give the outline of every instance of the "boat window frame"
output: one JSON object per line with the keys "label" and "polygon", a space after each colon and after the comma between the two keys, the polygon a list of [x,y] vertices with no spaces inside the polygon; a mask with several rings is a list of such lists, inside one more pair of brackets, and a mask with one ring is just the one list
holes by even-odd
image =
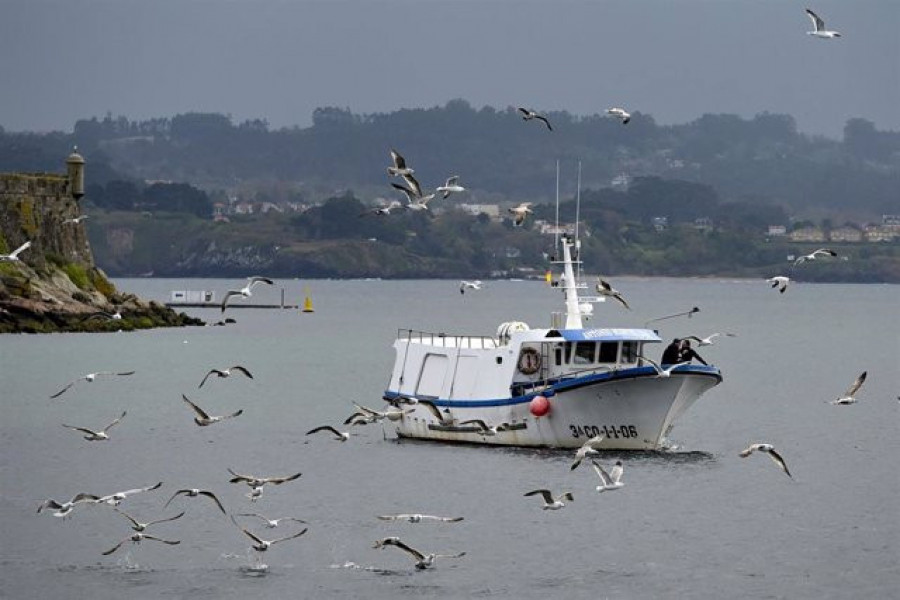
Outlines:
{"label": "boat window frame", "polygon": [[[574,346],[574,349],[571,354],[572,363],[570,364],[581,366],[595,365],[597,363],[598,343],[594,341],[585,341],[577,341]],[[589,348],[591,349],[589,351],[582,354],[578,351]],[[585,362],[579,362],[579,359],[583,360]]]}
{"label": "boat window frame", "polygon": [[[622,364],[636,364],[641,354],[642,344],[640,340],[623,340],[620,344],[620,357],[619,362]],[[626,356],[626,347],[633,348],[633,352],[630,356]]]}
{"label": "boat window frame", "polygon": [[[601,341],[599,345],[597,360],[597,364],[616,364],[618,361],[621,343],[618,341]],[[612,360],[605,360],[603,355],[604,347],[608,348],[612,346],[616,349],[612,355]],[[608,354],[605,358],[611,358]]]}

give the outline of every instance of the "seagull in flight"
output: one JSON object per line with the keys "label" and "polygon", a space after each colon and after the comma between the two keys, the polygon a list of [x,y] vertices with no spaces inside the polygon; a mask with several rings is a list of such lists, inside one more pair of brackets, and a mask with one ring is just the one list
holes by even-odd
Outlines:
{"label": "seagull in flight", "polygon": [[176,545],[181,543],[180,540],[167,540],[139,532],[137,532],[126,538],[109,550],[102,552],[103,555],[109,555],[115,552],[124,544],[129,541],[135,544],[137,544],[146,539],[158,541],[170,545]]}
{"label": "seagull in flight", "polygon": [[79,493],[68,502],[60,503],[51,498],[44,501],[37,509],[37,514],[48,508],[56,510],[52,516],[63,518],[69,516],[78,504],[93,503],[99,499],[97,496],[84,493]]}
{"label": "seagull in flight", "polygon": [[178,519],[184,516],[185,512],[182,512],[175,516],[151,521],[146,523],[143,523],[138,521],[128,514],[116,508],[113,509],[131,522],[131,527],[134,531],[143,532],[152,525],[159,523],[177,520]]}
{"label": "seagull in flight", "polygon": [[81,215],[77,217],[65,219],[63,222],[63,225],[68,224],[80,224],[84,220],[89,218],[89,215]]}
{"label": "seagull in flight", "polygon": [[448,517],[420,514],[397,514],[395,515],[380,515],[376,517],[381,520],[392,521],[406,521],[410,523],[419,523],[423,521],[450,522],[458,522],[463,520],[463,517]]}
{"label": "seagull in flight", "polygon": [[129,371],[127,372],[122,372],[118,373],[114,372],[103,372],[89,373],[70,382],[58,392],[50,396],[51,400],[59,397],[79,381],[83,380],[89,382],[93,382],[97,377],[110,376],[128,376],[133,375],[136,371]]}
{"label": "seagull in flight", "polygon": [[162,482],[158,482],[157,484],[151,486],[140,488],[136,488],[118,492],[97,498],[93,503],[97,504],[105,503],[111,506],[116,507],[129,496],[139,493],[155,490],[162,486]]}
{"label": "seagull in flight", "polygon": [[427,210],[428,208],[427,203],[435,197],[434,193],[424,196],[422,194],[421,190],[416,191],[416,188],[411,188],[392,182],[392,187],[401,191],[407,196],[407,205],[404,207],[408,210],[417,211]]}
{"label": "seagull in flight", "polygon": [[25,250],[31,247],[32,241],[27,241],[12,252],[8,254],[0,254],[0,262],[20,262],[18,255]]}
{"label": "seagull in flight", "polygon": [[444,185],[436,188],[436,192],[442,193],[442,198],[445,199],[449,197],[453,193],[460,193],[466,190],[464,187],[458,184],[459,176],[451,176],[446,181]]}
{"label": "seagull in flight", "polygon": [[126,415],[128,411],[123,411],[123,413],[104,428],[98,431],[95,431],[87,428],[71,426],[65,424],[61,425],[66,428],[85,433],[84,439],[90,441],[105,441],[110,439],[107,433],[108,430],[120,422]]}
{"label": "seagull in flight", "polygon": [[598,448],[604,439],[604,435],[600,434],[589,439],[580,447],[576,450],[575,458],[569,470],[575,470],[581,463],[587,455],[591,455],[598,454]]}
{"label": "seagull in flight", "polygon": [[279,485],[283,483],[295,480],[301,476],[300,472],[288,476],[280,477],[261,477],[239,474],[228,467],[228,471],[233,477],[228,481],[231,483],[239,483],[243,482],[253,488],[260,488],[268,483],[275,485]]}
{"label": "seagull in flight", "polygon": [[757,451],[768,454],[771,459],[790,477],[792,477],[784,460],[779,453],[775,450],[773,445],[768,443],[754,443],[739,453],[740,457],[745,458],[749,456],[754,452]]}
{"label": "seagull in flight", "polygon": [[557,510],[563,508],[565,505],[564,500],[570,502],[574,501],[574,498],[571,492],[566,492],[558,496],[554,497],[549,489],[538,489],[525,493],[524,496],[542,495],[544,501],[543,510]]}
{"label": "seagull in flight", "polygon": [[243,410],[241,409],[231,414],[220,416],[210,416],[198,406],[190,400],[183,394],[182,396],[184,401],[194,410],[197,416],[195,416],[194,421],[198,426],[208,426],[226,419],[236,417],[242,414]]}
{"label": "seagull in flight", "polygon": [[480,280],[468,281],[464,280],[460,282],[460,294],[465,294],[466,289],[477,290],[481,290],[483,285]]}
{"label": "seagull in flight", "polygon": [[214,374],[221,378],[226,378],[233,374],[232,371],[238,372],[253,380],[253,376],[244,366],[236,365],[227,369],[221,370],[213,368],[206,374],[198,387],[198,389],[203,386],[209,376]]}
{"label": "seagull in flight", "polygon": [[508,212],[513,215],[514,223],[515,226],[521,226],[524,222],[528,214],[534,214],[530,207],[534,204],[530,202],[523,202],[516,206],[508,209]]}
{"label": "seagull in flight", "polygon": [[818,255],[827,256],[838,257],[837,253],[833,250],[825,248],[820,248],[811,253],[807,255],[803,255],[797,258],[794,263],[795,266],[802,264],[805,262],[815,260]]}
{"label": "seagull in flight", "polygon": [[387,168],[388,174],[392,176],[405,176],[412,175],[415,171],[412,169],[407,167],[405,159],[396,150],[392,149],[390,152],[393,166]]}
{"label": "seagull in flight", "polygon": [[614,289],[609,283],[601,278],[598,278],[598,283],[596,286],[596,290],[600,295],[613,298],[620,302],[626,309],[630,310],[630,307],[619,291]]}
{"label": "seagull in flight", "polygon": [[460,425],[472,424],[477,426],[479,430],[477,433],[486,436],[492,436],[500,432],[508,430],[510,426],[508,423],[502,423],[498,425],[489,427],[482,419],[473,419],[460,422]]}
{"label": "seagull in flight", "polygon": [[594,469],[601,481],[600,485],[596,486],[596,491],[599,492],[617,490],[625,485],[621,481],[624,469],[621,459],[617,461],[609,473],[596,461],[590,460]]}
{"label": "seagull in flight", "polygon": [[246,286],[239,290],[228,290],[225,295],[221,307],[221,312],[224,312],[229,299],[234,296],[240,296],[244,298],[252,297],[252,290],[255,285],[262,283],[270,285],[274,284],[273,280],[265,277],[254,276],[249,278]]}
{"label": "seagull in flight", "polygon": [[808,31],[807,34],[821,39],[828,39],[840,37],[842,36],[839,32],[826,29],[824,20],[811,10],[807,8],[805,11],[813,23],[814,27],[814,31]]}
{"label": "seagull in flight", "polygon": [[857,402],[855,395],[865,381],[868,373],[864,370],[842,396],[829,402],[832,404],[837,405],[849,405]]}
{"label": "seagull in flight", "polygon": [[786,276],[775,276],[766,280],[767,283],[772,283],[771,288],[779,288],[779,292],[783,294],[786,290],[790,282],[790,278]]}
{"label": "seagull in flight", "polygon": [[256,543],[251,547],[258,552],[265,552],[274,544],[296,538],[306,533],[309,528],[305,528],[298,532],[292,535],[272,540],[263,540],[245,528],[240,526],[232,516],[232,521],[241,531]]}
{"label": "seagull in flight", "polygon": [[239,513],[235,516],[254,517],[260,519],[265,522],[267,528],[276,528],[283,521],[291,521],[306,524],[308,523],[301,519],[290,517],[286,517],[275,519],[270,519],[258,513]]}
{"label": "seagull in flight", "polygon": [[443,425],[451,425],[454,420],[449,408],[439,409],[436,404],[428,400],[421,400],[417,403],[428,409],[431,414],[438,419],[438,422]]}
{"label": "seagull in flight", "polygon": [[615,107],[613,108],[609,108],[606,112],[610,115],[621,120],[622,124],[624,125],[629,123],[631,115],[622,108]]}
{"label": "seagull in flight", "polygon": [[378,206],[359,214],[358,217],[363,217],[368,215],[383,216],[390,215],[393,210],[403,209],[403,204],[396,200],[392,200],[388,205]]}
{"label": "seagull in flight", "polygon": [[323,425],[315,428],[307,432],[306,435],[309,435],[317,432],[324,431],[331,432],[334,436],[334,440],[344,442],[348,440],[350,436],[350,432],[340,432],[335,428],[329,425]]}
{"label": "seagull in flight", "polygon": [[416,562],[415,569],[425,569],[433,566],[434,562],[437,558],[460,558],[465,556],[465,552],[454,554],[435,554],[433,553],[425,554],[407,545],[397,537],[389,537],[376,541],[373,548],[383,548],[387,546],[393,546],[397,547],[411,555]]}
{"label": "seagull in flight", "polygon": [[398,421],[402,419],[404,415],[411,413],[414,409],[403,410],[395,407],[391,407],[385,411],[377,411],[363,406],[355,402],[353,404],[357,407],[358,411],[353,414],[344,421],[344,424],[352,424],[356,425],[373,423],[383,419],[391,421]]}
{"label": "seagull in flight", "polygon": [[656,376],[659,378],[666,378],[670,377],[673,371],[677,368],[683,365],[688,364],[687,362],[680,362],[672,365],[665,369],[662,368],[660,364],[646,357],[641,357],[653,367],[657,374]]}
{"label": "seagull in flight", "polygon": [[547,126],[548,130],[552,131],[552,127],[550,123],[547,118],[537,112],[533,110],[522,107],[518,107],[518,110],[522,115],[523,120],[527,121],[531,120],[536,119],[543,122]]}
{"label": "seagull in flight", "polygon": [[175,492],[165,504],[164,508],[168,506],[177,496],[183,494],[192,498],[200,496],[206,496],[214,501],[223,514],[227,514],[223,506],[214,493],[209,491],[195,488],[191,489],[181,489]]}
{"label": "seagull in flight", "polygon": [[689,339],[694,340],[698,343],[698,347],[708,346],[714,344],[713,339],[719,336],[724,335],[728,337],[737,337],[737,335],[733,333],[727,333],[722,334],[717,332],[712,334],[705,338],[701,338],[696,336],[686,336],[682,339]]}

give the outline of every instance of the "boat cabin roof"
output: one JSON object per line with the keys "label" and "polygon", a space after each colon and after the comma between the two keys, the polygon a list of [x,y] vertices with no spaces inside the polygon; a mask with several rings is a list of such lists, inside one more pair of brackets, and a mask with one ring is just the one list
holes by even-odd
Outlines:
{"label": "boat cabin roof", "polygon": [[595,341],[606,342],[629,341],[662,342],[661,338],[653,330],[645,329],[619,328],[585,328],[581,329],[552,329],[547,331],[545,338],[561,338],[567,341]]}

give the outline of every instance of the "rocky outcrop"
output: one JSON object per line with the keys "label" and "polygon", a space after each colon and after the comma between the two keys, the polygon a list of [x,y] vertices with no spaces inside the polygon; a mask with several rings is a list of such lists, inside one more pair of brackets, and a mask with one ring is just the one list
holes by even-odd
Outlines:
{"label": "rocky outcrop", "polygon": [[0,261],[0,332],[98,331],[203,324],[200,320],[173,311],[157,303],[146,302],[133,295],[119,293],[105,275],[94,263],[83,220],[75,221],[81,215],[67,176],[51,174],[0,174],[0,255],[7,255],[28,241],[31,245],[12,260]]}

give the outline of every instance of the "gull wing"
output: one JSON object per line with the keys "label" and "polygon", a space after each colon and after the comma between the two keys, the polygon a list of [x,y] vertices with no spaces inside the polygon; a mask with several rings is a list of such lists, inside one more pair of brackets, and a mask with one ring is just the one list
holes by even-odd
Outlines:
{"label": "gull wing", "polygon": [[69,383],[59,391],[56,393],[50,396],[51,400],[59,397],[60,396],[73,386],[77,381],[81,379],[82,378],[79,378]]}
{"label": "gull wing", "polygon": [[211,369],[204,377],[198,387],[198,389],[202,388],[202,387],[210,375],[215,374],[219,376],[224,376],[224,372],[217,369]]}
{"label": "gull wing", "polygon": [[274,544],[288,540],[296,538],[304,534],[308,531],[308,528],[304,528],[304,529],[292,535],[281,538],[275,539],[276,540],[271,540],[270,544]]}
{"label": "gull wing", "polygon": [[215,495],[215,494],[209,491],[204,490],[200,490],[197,494],[203,495],[212,499],[216,504],[223,514],[227,514],[222,504],[219,500]]}
{"label": "gull wing", "polygon": [[792,477],[784,460],[782,456],[778,452],[772,449],[767,452],[772,460],[790,477]]}
{"label": "gull wing", "polygon": [[202,419],[210,419],[209,415],[205,412],[198,406],[191,401],[183,394],[183,401],[190,405],[197,414]]}
{"label": "gull wing", "polygon": [[824,30],[825,26],[824,20],[811,10],[807,8],[805,11],[812,21],[816,31]]}
{"label": "gull wing", "polygon": [[550,490],[544,489],[537,489],[524,494],[526,497],[540,494],[544,498],[545,503],[550,504],[554,502],[554,499]]}
{"label": "gull wing", "polygon": [[390,153],[394,166],[399,169],[406,169],[406,162],[403,156],[399,154],[395,149],[391,149]]}
{"label": "gull wing", "polygon": [[620,481],[624,471],[623,465],[617,463],[610,471],[610,478],[614,483],[618,483]]}
{"label": "gull wing", "polygon": [[251,379],[253,379],[253,375],[244,367],[239,365],[237,365],[230,367],[229,371],[236,371],[240,372],[246,376]]}
{"label": "gull wing", "polygon": [[254,534],[248,530],[242,527],[238,526],[243,533],[259,544],[265,544],[265,541],[258,537]]}
{"label": "gull wing", "polygon": [[409,186],[412,191],[416,197],[422,197],[422,189],[420,184],[416,178],[412,174],[408,174],[403,176],[403,178]]}
{"label": "gull wing", "polygon": [[868,372],[864,371],[854,382],[848,389],[845,394],[846,397],[852,397],[860,388],[865,381]]}
{"label": "gull wing", "polygon": [[172,517],[165,518],[151,521],[146,526],[163,522],[173,521],[178,519],[184,516],[185,512],[186,511],[182,511],[182,512]]}
{"label": "gull wing", "polygon": [[302,473],[298,472],[298,473],[284,477],[277,477],[267,478],[265,482],[271,483],[274,485],[279,485],[285,482],[292,481],[300,477]]}
{"label": "gull wing", "polygon": [[415,557],[417,561],[424,560],[425,556],[419,551],[409,546],[404,543],[398,538],[393,540],[385,545],[392,545],[397,547],[405,551]]}
{"label": "gull wing", "polygon": [[419,403],[427,408],[439,421],[443,421],[444,416],[438,408],[433,402],[426,400],[420,400]]}
{"label": "gull wing", "polygon": [[134,528],[139,528],[143,525],[128,514],[122,511],[115,507],[112,507],[114,511],[122,515],[132,523]]}
{"label": "gull wing", "polygon": [[166,540],[152,535],[144,534],[142,539],[148,539],[158,541],[170,545],[177,545],[181,543],[179,540]]}
{"label": "gull wing", "polygon": [[228,290],[225,295],[222,302],[221,307],[221,312],[224,312],[228,301],[230,297],[237,295],[243,295],[241,291],[235,290]]}
{"label": "gull wing", "polygon": [[247,287],[251,289],[257,284],[264,283],[269,285],[273,285],[274,281],[269,278],[258,276],[248,278],[248,283]]}
{"label": "gull wing", "polygon": [[106,551],[102,552],[102,555],[109,555],[113,553],[119,549],[123,544],[131,540],[130,536],[120,542],[112,548]]}
{"label": "gull wing", "polygon": [[458,182],[459,176],[452,176],[447,179],[445,183],[445,187],[449,187],[454,185]]}
{"label": "gull wing", "polygon": [[402,185],[395,182],[391,182],[391,186],[403,192],[407,197],[408,203],[412,203],[416,197],[416,194],[410,189]]}
{"label": "gull wing", "polygon": [[306,434],[307,435],[321,431],[327,431],[331,432],[337,436],[342,437],[342,433],[335,428],[329,425],[323,425],[308,431]]}
{"label": "gull wing", "polygon": [[111,428],[117,424],[126,416],[127,412],[128,411],[123,411],[123,412],[120,417],[119,417],[114,420],[102,430],[101,431],[105,433],[106,432]]}
{"label": "gull wing", "polygon": [[547,126],[548,130],[552,131],[553,130],[551,125],[548,119],[541,115],[537,115],[536,113],[535,118],[541,121]]}
{"label": "gull wing", "polygon": [[230,468],[227,468],[227,470],[233,477],[230,481],[230,483],[234,483],[256,481],[258,480],[258,478],[240,474],[237,473]]}
{"label": "gull wing", "polygon": [[609,473],[606,472],[600,464],[593,460],[591,462],[594,469],[601,481],[604,486],[608,486],[613,484],[613,481]]}
{"label": "gull wing", "polygon": [[61,509],[63,506],[59,503],[53,499],[47,499],[39,506],[36,512],[38,513],[42,512],[45,508],[51,508],[57,510]]}
{"label": "gull wing", "polygon": [[82,427],[71,426],[64,424],[61,425],[66,428],[82,432],[89,435],[96,436],[98,435],[98,433],[90,429]]}
{"label": "gull wing", "polygon": [[630,310],[630,307],[624,298],[620,293],[617,292],[613,294],[613,298],[619,301],[626,309]]}

